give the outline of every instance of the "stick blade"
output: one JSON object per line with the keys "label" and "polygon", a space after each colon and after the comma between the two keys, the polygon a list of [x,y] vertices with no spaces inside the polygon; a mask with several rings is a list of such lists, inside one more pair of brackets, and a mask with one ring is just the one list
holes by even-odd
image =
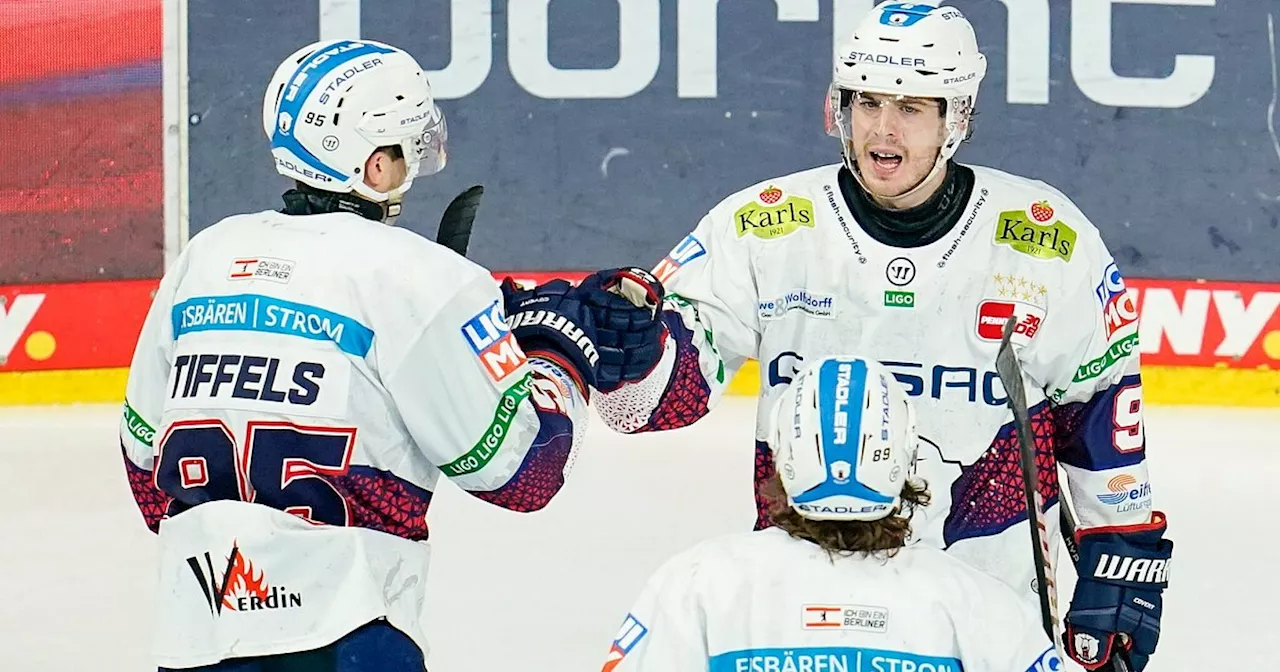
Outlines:
{"label": "stick blade", "polygon": [[452,200],[443,213],[436,236],[436,242],[462,256],[466,255],[476,213],[484,190],[482,185],[474,185],[461,193]]}

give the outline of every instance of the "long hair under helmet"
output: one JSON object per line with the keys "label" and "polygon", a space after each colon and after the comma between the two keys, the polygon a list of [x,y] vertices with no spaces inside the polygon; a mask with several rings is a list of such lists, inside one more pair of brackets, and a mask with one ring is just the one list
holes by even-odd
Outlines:
{"label": "long hair under helmet", "polygon": [[[263,108],[263,128],[269,140],[278,173],[320,190],[338,193],[353,192],[374,203],[397,202],[410,188],[415,177],[437,173],[445,166],[447,130],[443,114],[435,102],[427,76],[412,55],[393,46],[369,40],[328,40],[311,44],[293,53],[278,67],[266,91]],[[406,179],[398,189],[383,194],[365,184],[363,171],[366,160],[378,147],[398,147],[406,162]]]}
{"label": "long hair under helmet", "polygon": [[943,101],[946,134],[931,172],[905,195],[910,194],[933,178],[946,164],[967,137],[980,84],[986,73],[986,58],[979,50],[973,26],[957,8],[926,3],[887,2],[875,8],[867,15],[840,49],[834,63],[833,79],[829,89],[825,119],[827,134],[841,139],[845,165],[862,184],[860,173],[847,148],[852,139],[851,104],[858,93],[875,93],[908,97],[938,99]]}

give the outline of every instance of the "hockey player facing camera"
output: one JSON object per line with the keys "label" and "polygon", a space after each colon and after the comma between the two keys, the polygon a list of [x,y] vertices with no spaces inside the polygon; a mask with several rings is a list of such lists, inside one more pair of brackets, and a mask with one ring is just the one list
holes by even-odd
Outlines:
{"label": "hockey player facing camera", "polygon": [[[994,363],[1003,324],[1016,319],[1015,347],[1025,368],[1049,538],[1057,554],[1060,465],[1078,511],[1081,576],[1065,619],[1066,652],[1088,669],[1100,668],[1119,647],[1129,648],[1134,668],[1141,670],[1157,644],[1167,561],[1172,553],[1164,516],[1153,508],[1146,462],[1136,311],[1098,230],[1066,196],[1042,182],[952,160],[969,131],[986,64],[969,21],[954,7],[891,1],[872,10],[838,52],[827,103],[827,132],[841,142],[842,162],[760,182],[719,202],[655,269],[666,290],[663,351],[649,361],[637,361],[620,387],[596,398],[595,405],[606,422],[623,433],[684,427],[705,415],[747,358],[759,359],[761,392],[755,451],[755,479],[766,482],[776,471],[764,413],[805,364],[836,352],[856,351],[886,364],[917,400],[921,440],[920,473],[932,486],[934,501],[914,526],[921,542],[940,546],[1033,600],[1036,594],[1017,444],[1009,408]],[[771,524],[766,501],[758,498],[757,529]]]}
{"label": "hockey player facing camera", "polygon": [[652,577],[624,622],[606,658],[604,672],[755,672],[790,670],[911,670],[1007,672],[1042,672],[1061,669],[1061,660],[1044,631],[1036,607],[1005,584],[933,546],[906,545],[912,531],[912,513],[929,502],[928,484],[914,477],[917,443],[914,412],[905,390],[884,365],[854,357],[831,357],[808,362],[773,402],[764,419],[777,470],[760,483],[760,499],[765,502],[775,527],[711,539],[668,560]]}
{"label": "hockey player facing camera", "polygon": [[[487,270],[413,232],[389,226],[414,179],[440,171],[446,164],[446,124],[422,68],[408,53],[386,44],[364,40],[319,42],[300,49],[280,64],[265,94],[262,121],[278,171],[297,184],[283,195],[284,208],[229,217],[195,235],[161,281],[132,358],[121,436],[128,480],[147,525],[158,533],[159,583],[154,654],[162,668],[237,671],[420,672],[424,666],[424,588],[429,558],[427,509],[441,474],[480,499],[514,511],[539,510],[558,492],[586,423],[586,398],[599,370],[620,353],[595,347],[595,322],[608,322],[608,310],[593,305],[590,294],[633,305],[612,292],[629,273],[600,272],[581,287],[543,286],[533,314],[521,312],[533,293],[506,283],[501,291]],[[503,314],[531,317],[510,330]]]}

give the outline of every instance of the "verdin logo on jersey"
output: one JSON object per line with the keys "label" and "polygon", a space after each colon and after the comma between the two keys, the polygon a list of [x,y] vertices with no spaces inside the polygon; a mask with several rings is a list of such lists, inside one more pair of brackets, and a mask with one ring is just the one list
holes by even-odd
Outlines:
{"label": "verdin logo on jersey", "polygon": [[660,282],[665,284],[678,270],[686,264],[706,254],[705,248],[695,236],[688,234],[683,240],[674,247],[671,251],[653,270],[653,274]]}
{"label": "verdin logo on jersey", "polygon": [[461,328],[461,333],[482,364],[486,371],[494,381],[501,381],[516,371],[526,360],[523,352],[508,328],[504,318],[502,306],[495,300],[490,306],[467,321]]}
{"label": "verdin logo on jersey", "polygon": [[[1055,221],[1050,224],[1037,223],[1035,215],[1030,215],[1024,210],[1000,212],[995,230],[993,244],[1007,246],[1020,253],[1042,260],[1051,260],[1058,258],[1066,262],[1071,260],[1076,246],[1077,238],[1076,231],[1061,221]],[[1042,217],[1053,210],[1047,206],[1041,206],[1045,208],[1037,213]]]}
{"label": "verdin logo on jersey", "polygon": [[740,239],[749,233],[761,239],[769,240],[789,235],[801,227],[814,228],[813,204],[811,200],[796,196],[784,197],[783,190],[773,186],[769,186],[758,194],[757,198],[738,209],[734,214],[735,229]]}
{"label": "verdin logo on jersey", "polygon": [[1009,318],[1016,317],[1017,323],[1012,341],[1024,345],[1030,341],[1038,332],[1046,313],[1042,308],[1026,303],[1013,301],[993,300],[988,299],[981,302],[978,307],[976,331],[980,340],[999,342],[1002,336],[1004,325]]}
{"label": "verdin logo on jersey", "polygon": [[1138,311],[1130,295],[1127,291],[1125,284],[1116,264],[1112,263],[1106,269],[1102,280],[1094,290],[1103,311],[1107,331],[1108,341],[1119,330],[1138,321]]}
{"label": "verdin logo on jersey", "polygon": [[303,607],[303,597],[301,593],[288,591],[284,586],[270,585],[263,570],[256,568],[234,542],[220,575],[215,569],[212,554],[208,552],[187,558],[187,563],[197,582],[212,615],[216,617],[226,610],[241,612],[295,608]]}

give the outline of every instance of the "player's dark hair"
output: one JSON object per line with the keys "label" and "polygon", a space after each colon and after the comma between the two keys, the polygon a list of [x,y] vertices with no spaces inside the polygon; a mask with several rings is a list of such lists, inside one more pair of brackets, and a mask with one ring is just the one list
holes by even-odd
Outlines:
{"label": "player's dark hair", "polygon": [[922,481],[905,483],[901,492],[902,502],[901,509],[877,521],[827,521],[805,518],[789,504],[780,478],[776,473],[760,485],[761,495],[768,504],[768,513],[774,525],[785,531],[792,537],[813,543],[824,549],[834,561],[835,556],[874,555],[887,558],[895,555],[911,536],[910,518],[916,507],[929,505],[931,497],[926,484]]}

